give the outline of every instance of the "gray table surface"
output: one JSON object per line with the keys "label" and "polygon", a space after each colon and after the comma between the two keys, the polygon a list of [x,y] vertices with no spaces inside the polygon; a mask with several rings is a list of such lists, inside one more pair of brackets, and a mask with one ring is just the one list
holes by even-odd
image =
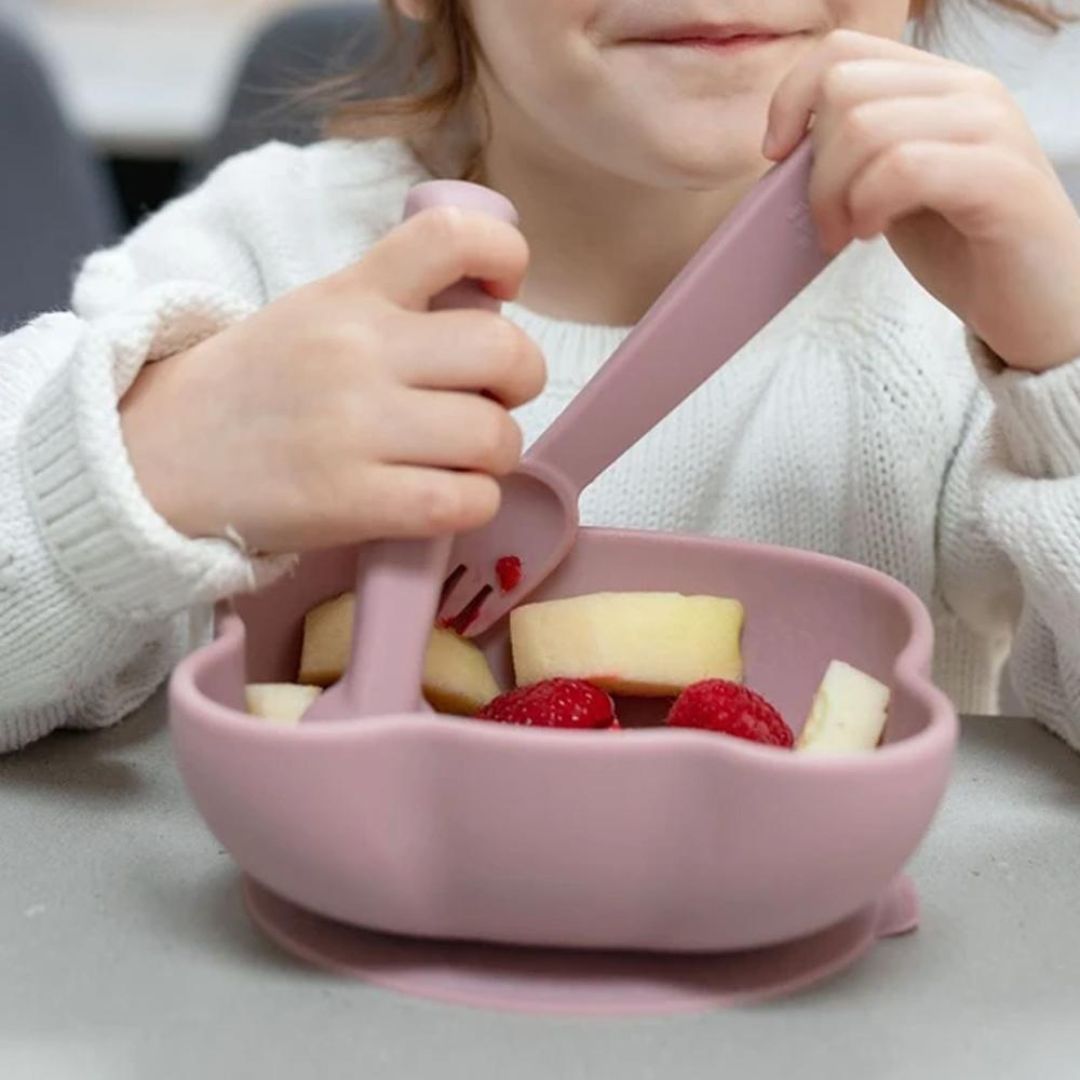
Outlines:
{"label": "gray table surface", "polygon": [[236,871],[192,810],[172,764],[159,696],[133,720],[105,734],[58,736],[0,762],[0,1076],[7,1080],[137,1080],[351,1077],[590,1080],[734,1076],[761,1078],[1077,1079],[1080,1070],[1080,759],[1027,720],[966,720],[958,769],[945,806],[911,868],[923,900],[923,924],[917,934],[883,943],[859,965],[821,987],[770,1006],[655,1019],[571,1020],[503,1014],[417,1001],[307,969],[282,954],[249,925],[241,908]]}

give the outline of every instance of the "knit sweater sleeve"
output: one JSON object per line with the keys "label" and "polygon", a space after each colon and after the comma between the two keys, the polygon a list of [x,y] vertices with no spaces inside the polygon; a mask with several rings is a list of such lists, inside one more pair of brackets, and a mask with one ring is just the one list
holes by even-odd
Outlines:
{"label": "knit sweater sleeve", "polygon": [[90,256],[75,283],[72,311],[45,315],[0,339],[0,752],[15,749],[59,727],[100,727],[116,721],[144,701],[206,630],[214,601],[252,587],[280,572],[288,560],[252,559],[226,539],[190,539],[177,533],[158,515],[139,490],[122,438],[117,404],[146,362],[173,356],[248,314],[265,302],[260,261],[244,230],[245,194],[258,179],[273,148],[232,160],[199,190],[171,204],[114,249]]}
{"label": "knit sweater sleeve", "polygon": [[965,438],[959,447],[943,497],[940,538],[943,593],[951,608],[985,635],[999,637],[1003,648],[1012,643],[1007,673],[1022,708],[1080,751],[1080,359],[1038,375],[1008,370],[976,340],[968,343],[986,391],[972,401]]}

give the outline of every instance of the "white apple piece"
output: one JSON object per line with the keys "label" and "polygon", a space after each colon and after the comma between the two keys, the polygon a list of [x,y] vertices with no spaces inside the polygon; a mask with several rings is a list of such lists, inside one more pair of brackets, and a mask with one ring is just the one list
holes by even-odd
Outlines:
{"label": "white apple piece", "polygon": [[[423,676],[423,693],[432,706],[439,712],[472,717],[501,692],[484,655],[476,645],[448,629],[435,628],[428,645]],[[328,687],[343,676],[350,654],[356,595],[347,592],[314,608],[306,615],[300,672],[301,682]]]}
{"label": "white apple piece", "polygon": [[355,607],[355,595],[350,591],[328,600],[309,611],[305,617],[299,679],[303,683],[326,687],[338,681],[346,669],[350,653]]}
{"label": "white apple piece", "polygon": [[430,639],[426,656],[423,680],[423,692],[428,701],[438,712],[462,716],[473,716],[500,694],[501,690],[483,653],[476,645],[449,629],[436,628]]}
{"label": "white apple piece", "polygon": [[886,723],[890,692],[887,686],[845,662],[834,660],[830,664],[816,694],[807,720],[796,742],[796,751],[819,753],[841,753],[873,750],[879,743]]}
{"label": "white apple piece", "polygon": [[743,605],[735,599],[656,592],[608,592],[524,605],[511,612],[510,624],[515,672],[519,687],[556,677],[581,678],[609,692],[644,697],[672,697],[698,681],[717,678],[741,683],[744,671],[739,642],[745,615]]}
{"label": "white apple piece", "polygon": [[297,724],[307,709],[321,693],[320,687],[284,683],[272,684],[249,684],[246,688],[246,706],[249,714],[279,726],[289,726]]}

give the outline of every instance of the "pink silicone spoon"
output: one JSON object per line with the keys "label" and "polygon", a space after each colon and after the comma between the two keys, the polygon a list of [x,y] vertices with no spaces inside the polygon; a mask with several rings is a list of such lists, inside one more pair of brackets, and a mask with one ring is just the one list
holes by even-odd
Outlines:
{"label": "pink silicone spoon", "polygon": [[[306,711],[303,720],[328,720],[428,710],[421,689],[424,661],[453,538],[449,536],[428,540],[390,540],[370,542],[359,547],[355,592],[356,604],[350,660],[344,677],[324,692]],[[406,200],[405,219],[433,206],[452,205],[489,214],[516,225],[517,214],[510,201],[488,189],[465,182],[435,181],[414,187]],[[501,306],[474,281],[462,281],[431,301],[432,309],[480,307],[495,311]]]}
{"label": "pink silicone spoon", "polygon": [[573,544],[578,528],[578,499],[588,485],[713,374],[818,275],[831,260],[819,249],[807,199],[812,150],[808,140],[764,177],[688,263],[608,361],[528,453],[519,469],[502,481],[502,503],[496,519],[482,530],[458,537],[449,562],[455,569],[448,579],[441,611],[442,621],[471,636],[483,633],[530,593],[559,565]]}

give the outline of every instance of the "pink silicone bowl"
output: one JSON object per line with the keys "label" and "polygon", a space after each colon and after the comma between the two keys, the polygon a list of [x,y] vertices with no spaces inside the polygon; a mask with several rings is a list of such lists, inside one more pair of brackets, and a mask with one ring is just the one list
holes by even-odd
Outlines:
{"label": "pink silicone bowl", "polygon": [[[330,918],[374,929],[412,935],[550,946],[717,952],[779,943],[819,931],[876,900],[908,860],[928,828],[946,786],[958,728],[949,700],[928,681],[933,629],[925,609],[909,590],[879,573],[840,560],[779,548],[657,534],[584,529],[569,559],[535,596],[539,600],[602,590],[668,590],[739,597],[748,609],[744,643],[748,683],[768,696],[797,728],[829,660],[840,657],[892,685],[887,744],[871,755],[811,759],[733,739],[687,731],[568,732],[517,728],[434,715],[403,715],[274,729],[240,712],[245,681],[294,680],[304,611],[352,585],[354,560],[343,550],[305,558],[296,575],[222,613],[217,640],[181,663],[171,685],[171,731],[183,777],[203,818],[244,871],[281,896]],[[510,676],[506,631],[498,626],[481,642],[505,686]]]}

